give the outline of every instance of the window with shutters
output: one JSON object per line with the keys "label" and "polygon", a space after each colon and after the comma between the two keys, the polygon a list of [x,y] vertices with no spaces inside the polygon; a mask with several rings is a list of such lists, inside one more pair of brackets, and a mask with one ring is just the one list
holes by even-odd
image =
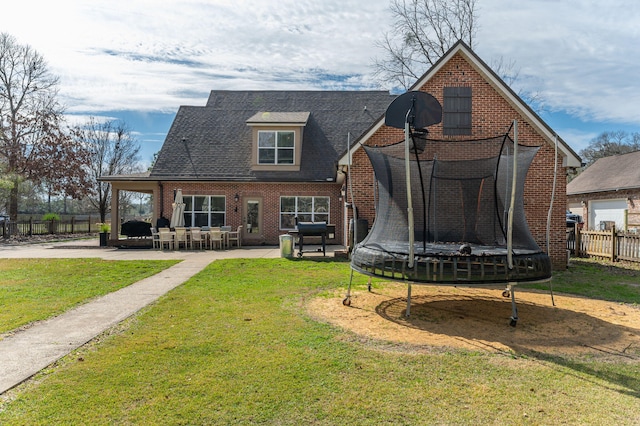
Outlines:
{"label": "window with shutters", "polygon": [[443,109],[443,134],[448,136],[465,135],[472,135],[471,121],[472,107],[472,91],[471,87],[444,87],[443,100],[444,100]]}

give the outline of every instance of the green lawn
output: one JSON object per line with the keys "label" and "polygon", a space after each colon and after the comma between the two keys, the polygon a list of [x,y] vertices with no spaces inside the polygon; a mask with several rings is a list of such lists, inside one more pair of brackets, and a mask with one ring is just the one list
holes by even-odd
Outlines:
{"label": "green lawn", "polygon": [[[348,285],[349,263],[297,259],[219,260],[136,316],[98,340],[36,376],[34,380],[9,393],[0,406],[0,424],[21,425],[82,424],[244,424],[313,425],[520,424],[640,424],[640,361],[606,363],[595,360],[464,351],[410,351],[405,347],[366,339],[308,318],[303,307],[305,299]],[[365,289],[367,277],[355,274],[357,288]],[[567,284],[559,282],[554,289],[560,293]],[[588,273],[607,274],[607,270]]]}
{"label": "green lawn", "polygon": [[[579,295],[597,299],[613,301],[622,301],[630,303],[640,304],[640,265],[628,263],[613,263],[609,261],[599,261],[579,258],[571,260],[570,267],[566,270],[554,273],[552,284],[554,289],[565,293]],[[524,284],[520,286],[548,290],[548,284],[542,284],[536,285]]]}
{"label": "green lawn", "polygon": [[0,335],[35,321],[42,320],[61,313],[89,299],[112,292],[147,277],[155,274],[178,262],[173,260],[167,261],[108,261],[93,258],[89,259],[0,259]]}

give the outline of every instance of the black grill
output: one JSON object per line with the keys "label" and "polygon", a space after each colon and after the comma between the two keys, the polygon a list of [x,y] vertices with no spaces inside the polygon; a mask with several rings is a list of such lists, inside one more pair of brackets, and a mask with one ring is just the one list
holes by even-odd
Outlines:
{"label": "black grill", "polygon": [[326,239],[328,232],[327,222],[298,222],[297,227],[297,233],[299,240],[299,249],[298,256],[301,257],[303,253],[304,237],[312,237],[310,236],[318,237],[318,236],[322,238],[322,249],[323,255],[326,255]]}
{"label": "black grill", "polygon": [[121,229],[121,234],[130,237],[142,237],[151,236],[151,223],[147,222],[139,221],[129,221],[122,224]]}

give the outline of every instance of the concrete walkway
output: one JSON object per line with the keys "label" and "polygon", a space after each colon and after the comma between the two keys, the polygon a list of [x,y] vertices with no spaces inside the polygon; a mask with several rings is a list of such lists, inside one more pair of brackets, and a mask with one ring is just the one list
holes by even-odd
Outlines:
{"label": "concrete walkway", "polygon": [[[106,330],[122,321],[189,279],[213,261],[225,258],[273,258],[281,256],[278,247],[252,247],[220,251],[171,251],[118,249],[97,247],[97,241],[87,241],[15,246],[0,246],[0,258],[69,258],[92,257],[115,260],[156,259],[183,259],[180,263],[157,274],[80,306],[56,317],[40,322],[0,340],[0,394],[16,386],[77,348],[88,342]],[[327,256],[334,255],[328,246]]]}

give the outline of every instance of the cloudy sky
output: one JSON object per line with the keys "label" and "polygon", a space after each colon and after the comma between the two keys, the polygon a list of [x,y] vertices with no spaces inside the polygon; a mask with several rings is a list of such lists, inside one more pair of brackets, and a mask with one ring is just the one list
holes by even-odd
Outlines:
{"label": "cloudy sky", "polygon": [[[211,89],[378,89],[371,75],[373,58],[383,55],[374,45],[390,27],[389,0],[57,0],[34,0],[3,5],[0,15],[0,31],[14,35],[21,44],[29,44],[45,57],[53,73],[60,77],[60,100],[75,118],[90,116],[125,119],[141,144],[143,161],[147,163],[160,148],[179,105],[204,105]],[[479,28],[475,46],[476,53],[490,65],[500,58],[519,69],[518,89],[539,92],[547,105],[541,116],[577,152],[604,130],[640,131],[640,3],[636,0],[610,0],[606,2],[586,0],[477,0]]]}

